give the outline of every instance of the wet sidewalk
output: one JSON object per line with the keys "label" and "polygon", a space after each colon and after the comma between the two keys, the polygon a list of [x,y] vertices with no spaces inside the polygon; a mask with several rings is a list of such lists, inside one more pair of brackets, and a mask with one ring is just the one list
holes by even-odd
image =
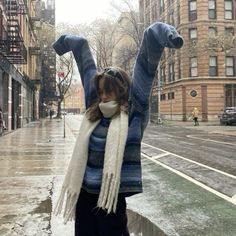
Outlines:
{"label": "wet sidewalk", "polygon": [[71,156],[75,140],[74,136],[66,126],[67,138],[63,138],[62,120],[44,120],[41,122],[33,122],[26,127],[16,130],[16,131],[0,137],[0,230],[0,236],[46,236],[50,235],[59,236],[69,236],[73,235],[73,224],[63,225],[61,217],[56,217],[52,214],[52,210],[59,192],[65,169]]}
{"label": "wet sidewalk", "polygon": [[[74,122],[66,123],[66,139],[63,138],[63,121],[54,119],[36,122],[0,138],[0,236],[45,236],[49,235],[56,236],[73,236],[73,223],[63,225],[61,217],[55,217],[52,213],[67,166],[72,153],[78,127],[78,123]],[[236,236],[236,206],[197,186],[183,178],[159,165],[155,165],[148,159],[142,158],[144,193],[133,196],[127,199],[129,212],[129,226],[132,236],[155,236],[164,235],[173,236],[177,235],[186,236]]]}

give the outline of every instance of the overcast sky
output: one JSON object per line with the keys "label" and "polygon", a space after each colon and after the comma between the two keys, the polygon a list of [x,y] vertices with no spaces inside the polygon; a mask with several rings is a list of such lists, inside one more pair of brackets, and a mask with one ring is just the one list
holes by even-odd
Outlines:
{"label": "overcast sky", "polygon": [[[115,14],[114,9],[111,5],[111,2],[115,2],[120,4],[123,0],[56,0],[56,23],[63,22],[67,22],[73,24],[85,23],[89,23],[99,18],[111,18],[115,17]],[[131,0],[132,3],[137,5],[138,0]]]}

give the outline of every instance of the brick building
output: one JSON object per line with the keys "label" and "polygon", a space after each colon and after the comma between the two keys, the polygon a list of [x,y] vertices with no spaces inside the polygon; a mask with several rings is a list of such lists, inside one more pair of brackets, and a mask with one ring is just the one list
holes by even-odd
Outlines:
{"label": "brick building", "polygon": [[[14,130],[23,126],[31,121],[39,119],[40,115],[40,109],[46,101],[55,99],[56,95],[55,78],[55,72],[56,66],[55,53],[51,48],[51,42],[46,44],[47,41],[40,36],[45,27],[50,27],[53,36],[55,24],[55,0],[47,0],[46,3],[41,0],[0,0],[0,106],[3,110],[3,115],[8,131]],[[45,29],[44,36],[48,28]]]}
{"label": "brick building", "polygon": [[39,118],[39,92],[40,78],[37,64],[38,52],[36,30],[36,23],[38,19],[35,16],[35,1],[13,0],[9,1],[0,0],[0,105],[3,110],[3,116],[8,130],[13,130],[21,127],[25,124],[31,121]]}
{"label": "brick building", "polygon": [[40,56],[41,78],[40,103],[40,116],[45,117],[52,104],[57,102],[58,100],[56,89],[56,54],[54,50],[51,45],[55,40],[55,0],[37,0],[36,6],[37,8],[37,17],[41,19],[41,26],[38,32],[39,43],[41,52]]}
{"label": "brick building", "polygon": [[[72,83],[68,92],[66,93],[65,98],[65,111],[69,113],[77,114],[82,113],[85,111],[84,90],[82,84],[78,83]],[[64,109],[64,103],[63,105],[63,111]]]}
{"label": "brick building", "polygon": [[144,0],[140,0],[139,3],[141,24],[145,27],[156,21],[160,21],[168,23],[176,27],[183,37],[185,42],[184,47],[180,50],[165,49],[164,53],[157,72],[157,79],[154,84],[152,98],[152,118],[154,121],[158,119],[158,108],[160,108],[159,112],[167,119],[180,120],[187,120],[195,106],[200,109],[200,120],[205,121],[216,120],[226,106],[236,106],[236,40],[235,36],[236,32],[236,0]]}

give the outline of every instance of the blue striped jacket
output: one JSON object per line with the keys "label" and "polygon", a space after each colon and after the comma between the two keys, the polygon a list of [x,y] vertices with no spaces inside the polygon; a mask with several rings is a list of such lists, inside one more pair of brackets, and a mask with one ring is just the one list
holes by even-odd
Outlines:
{"label": "blue striped jacket", "polygon": [[[149,117],[149,99],[153,82],[159,61],[165,47],[174,48],[180,48],[183,44],[183,40],[174,27],[164,23],[158,22],[148,27],[144,32],[140,49],[138,53],[134,67],[129,98],[129,124],[128,135],[124,155],[121,173],[120,193],[123,193],[127,196],[142,192],[141,159],[141,142],[144,130],[147,125]],[[52,45],[58,55],[62,55],[68,51],[72,51],[78,67],[85,93],[86,109],[97,99],[97,95],[94,84],[94,77],[97,72],[97,68],[90,50],[86,39],[78,36],[63,35]],[[83,183],[83,187],[87,192],[94,193],[99,193],[101,184],[105,145],[106,137],[110,120],[103,118],[93,132],[90,139],[88,160]]]}

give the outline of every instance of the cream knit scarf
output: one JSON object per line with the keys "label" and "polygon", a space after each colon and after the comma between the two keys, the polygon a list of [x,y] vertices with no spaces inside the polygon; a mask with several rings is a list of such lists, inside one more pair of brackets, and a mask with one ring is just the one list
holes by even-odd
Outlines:
{"label": "cream knit scarf", "polygon": [[[120,176],[128,130],[128,115],[122,111],[119,114],[112,117],[108,130],[105,148],[105,153],[103,171],[102,182],[97,205],[99,208],[106,209],[108,213],[116,211],[117,202],[120,184]],[[82,184],[87,162],[88,156],[89,140],[91,134],[100,121],[92,122],[88,120],[85,113],[82,121],[69,166],[65,177],[60,195],[55,207],[54,212],[57,215],[63,211],[64,223],[66,223],[70,220],[74,219],[76,206]],[[117,109],[112,102],[106,104],[104,113],[109,114],[114,114],[114,109]],[[101,104],[100,110],[103,112],[104,104]],[[108,109],[110,105],[111,109]]]}

